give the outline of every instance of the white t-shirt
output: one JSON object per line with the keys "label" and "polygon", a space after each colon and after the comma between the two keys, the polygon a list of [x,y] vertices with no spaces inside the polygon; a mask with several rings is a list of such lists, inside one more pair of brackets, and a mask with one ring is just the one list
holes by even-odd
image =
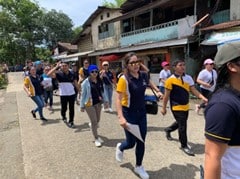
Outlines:
{"label": "white t-shirt", "polygon": [[212,69],[214,70],[208,71],[207,69],[203,69],[202,72],[201,70],[197,78],[198,79],[199,79],[205,82],[210,84],[212,81],[212,86],[209,88],[205,87],[202,85],[200,85],[201,88],[211,91],[211,92],[214,91],[216,84],[217,77],[217,73],[216,70]]}
{"label": "white t-shirt", "polygon": [[[165,80],[169,77],[171,76],[171,71],[169,70],[162,69],[159,74],[159,79],[161,79]],[[159,87],[160,86],[164,87],[164,82],[160,81],[159,83]]]}

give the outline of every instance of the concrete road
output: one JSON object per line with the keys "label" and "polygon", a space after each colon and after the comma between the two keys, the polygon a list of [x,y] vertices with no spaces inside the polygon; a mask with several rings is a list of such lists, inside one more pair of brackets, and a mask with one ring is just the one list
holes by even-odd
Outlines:
{"label": "concrete road", "polygon": [[[3,179],[65,179],[89,179],[93,178],[120,179],[133,179],[140,178],[132,172],[135,164],[135,153],[133,148],[124,152],[124,160],[122,164],[115,161],[115,145],[125,139],[123,129],[119,125],[116,113],[102,113],[99,131],[99,133],[104,141],[103,147],[99,148],[95,147],[92,134],[88,125],[89,120],[86,114],[79,111],[79,107],[75,105],[75,129],[68,128],[60,119],[60,105],[58,96],[54,96],[54,112],[44,109],[45,117],[49,119],[48,122],[33,119],[30,112],[35,106],[31,99],[27,97],[22,87],[22,75],[18,72],[8,73],[10,83],[7,90],[0,90],[0,160],[0,178]],[[169,108],[166,116],[159,115],[148,115],[148,132],[146,142],[146,149],[143,164],[152,179],[196,179],[200,178],[199,166],[203,164],[204,150],[204,119],[202,115],[196,115],[194,111],[194,106],[198,101],[192,100],[190,113],[188,123],[188,131],[189,143],[196,155],[192,157],[185,155],[179,148],[178,136],[177,132],[171,133],[175,140],[171,141],[167,141],[163,129],[174,121]]]}

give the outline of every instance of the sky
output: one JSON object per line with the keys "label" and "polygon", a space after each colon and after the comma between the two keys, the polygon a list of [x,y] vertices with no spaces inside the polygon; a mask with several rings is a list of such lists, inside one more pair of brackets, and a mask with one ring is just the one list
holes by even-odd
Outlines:
{"label": "sky", "polygon": [[[88,18],[97,8],[98,6],[102,6],[103,2],[103,0],[37,0],[38,3],[40,7],[42,7],[48,10],[49,11],[52,9],[54,9],[58,11],[61,11],[69,16],[70,20],[71,18],[72,20],[75,28],[83,24]],[[109,2],[114,2],[114,0],[106,0]]]}

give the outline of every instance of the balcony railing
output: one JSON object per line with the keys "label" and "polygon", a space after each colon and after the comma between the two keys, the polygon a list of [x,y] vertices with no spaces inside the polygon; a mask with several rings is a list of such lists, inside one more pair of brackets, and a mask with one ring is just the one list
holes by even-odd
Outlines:
{"label": "balcony railing", "polygon": [[194,30],[195,29],[191,27],[196,21],[196,16],[186,16],[188,17],[184,18],[157,25],[146,28],[140,29],[133,31],[121,34],[120,42],[121,46],[126,46],[132,44],[142,43],[147,42],[152,42],[168,40],[173,39],[185,37],[193,34]]}

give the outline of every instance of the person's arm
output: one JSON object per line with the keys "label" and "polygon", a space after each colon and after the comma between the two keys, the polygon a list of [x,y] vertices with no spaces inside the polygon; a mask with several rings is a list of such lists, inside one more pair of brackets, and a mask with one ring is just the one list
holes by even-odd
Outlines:
{"label": "person's arm", "polygon": [[196,81],[198,84],[202,85],[207,88],[210,88],[211,86],[209,83],[205,82],[202,80],[198,78]]}
{"label": "person's arm", "polygon": [[60,67],[61,61],[59,61],[56,66],[51,69],[47,74],[47,76],[50,76]]}
{"label": "person's arm", "polygon": [[164,115],[167,113],[166,106],[167,108],[167,103],[169,99],[170,93],[171,91],[170,90],[165,88],[165,92],[163,98],[163,102],[162,106],[163,104],[161,112],[163,116]]}
{"label": "person's arm", "polygon": [[123,94],[121,92],[117,92],[116,95],[116,108],[117,112],[120,125],[124,128],[127,128],[127,122],[124,116],[123,115],[122,110],[122,106],[121,101]]}
{"label": "person's arm", "polygon": [[30,81],[29,77],[27,77],[24,79],[24,83],[23,88],[25,92],[26,92],[29,97],[31,97],[32,96],[29,90],[29,79]]}
{"label": "person's arm", "polygon": [[152,89],[157,93],[156,95],[160,98],[164,97],[163,96],[163,95],[158,88],[152,81],[153,80],[149,80],[149,84]]}
{"label": "person's arm", "polygon": [[203,100],[204,102],[208,102],[208,99],[201,94],[194,86],[191,86],[190,89],[191,92],[197,97]]}
{"label": "person's arm", "polygon": [[204,179],[220,179],[221,177],[221,159],[227,148],[227,144],[214,141],[207,139],[205,141],[205,155],[204,174]]}
{"label": "person's arm", "polygon": [[142,63],[140,63],[140,70],[145,72],[148,73],[150,71],[148,67]]}

